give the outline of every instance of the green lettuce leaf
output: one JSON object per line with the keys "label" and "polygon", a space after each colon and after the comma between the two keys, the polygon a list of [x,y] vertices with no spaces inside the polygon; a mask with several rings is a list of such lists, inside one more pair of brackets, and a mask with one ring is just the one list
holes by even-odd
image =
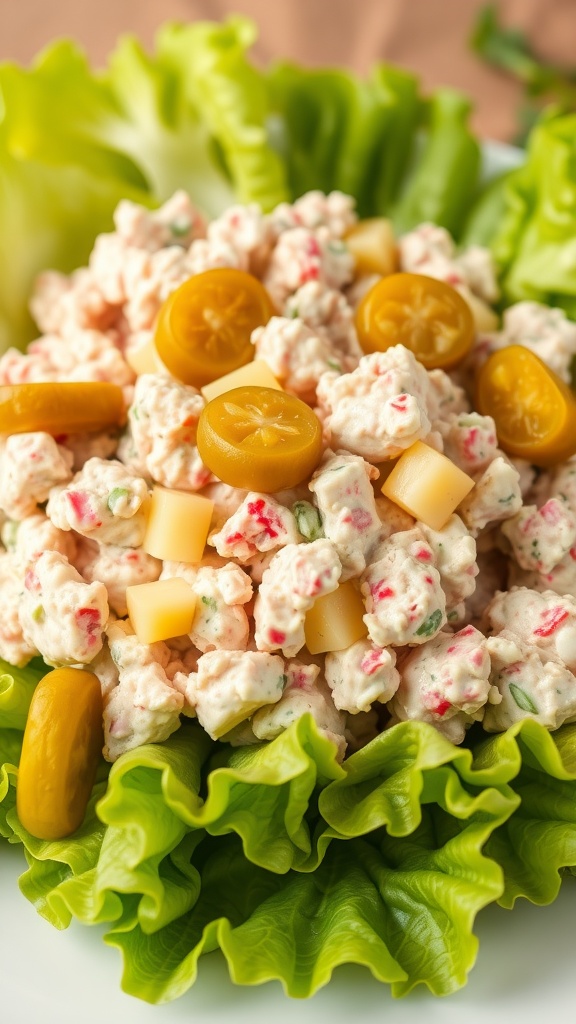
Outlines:
{"label": "green lettuce leaf", "polygon": [[504,819],[514,811],[520,801],[507,783],[517,774],[520,759],[503,756],[495,766],[475,765],[472,750],[455,746],[427,723],[405,722],[385,731],[344,762],[345,776],[324,788],[319,797],[319,810],[334,834],[346,837],[360,836],[384,826],[392,837],[410,835],[420,824],[423,804],[433,801],[444,807],[443,799],[449,800],[444,809],[456,818],[480,809],[485,799],[491,813]]}
{"label": "green lettuce leaf", "polygon": [[505,212],[499,227],[491,241],[491,247],[501,273],[503,290],[506,303],[530,299],[565,308],[572,317],[576,314],[576,175],[574,171],[576,156],[576,114],[556,116],[553,111],[547,113],[531,133],[526,164],[510,175],[507,182]]}
{"label": "green lettuce leaf", "polygon": [[[478,950],[472,927],[477,910],[498,897],[502,890],[502,872],[496,863],[484,857],[480,848],[502,817],[478,805],[457,819],[432,803],[424,809],[421,824],[409,838],[395,839],[379,828],[366,839],[332,841],[320,865],[311,873],[276,874],[248,863],[236,839],[202,840],[193,859],[200,876],[200,892],[194,907],[181,918],[153,934],[144,932],[129,911],[105,939],[122,950],[124,961],[123,989],[151,1002],[164,1002],[182,995],[196,979],[200,955],[220,946],[228,963],[231,978],[237,984],[256,984],[278,979],[289,996],[308,997],[328,982],[335,967],[346,962],[366,965],[377,979],[392,984],[394,995],[402,995],[421,982],[437,994],[447,994],[464,984]],[[438,793],[444,788],[438,779]]]}
{"label": "green lettuce leaf", "polygon": [[512,786],[520,799],[518,808],[513,815],[491,838],[486,848],[489,855],[500,864],[504,871],[505,887],[499,902],[510,909],[520,896],[538,904],[550,904],[558,895],[564,870],[576,868],[576,725],[566,725],[555,733],[549,733],[529,718],[511,727],[506,733],[484,740],[476,754],[482,763],[497,765],[502,757],[509,761],[515,757],[519,767]]}
{"label": "green lettuce leaf", "polygon": [[[152,832],[160,844],[159,853],[173,848],[188,829],[202,829],[215,836],[234,832],[241,838],[245,856],[252,862],[279,873],[315,863],[316,857],[306,817],[315,788],[343,775],[343,769],[337,764],[335,747],[319,733],[312,719],[304,717],[270,744],[266,744],[236,749],[223,746],[217,756],[204,764],[215,746],[196,724],[185,726],[165,743],[138,748],[122,756],[111,769],[108,792],[97,808],[101,820],[117,831],[119,848],[138,844],[133,860],[149,859],[152,854],[147,848]],[[206,786],[204,799],[199,793]]]}
{"label": "green lettuce leaf", "polygon": [[13,762],[13,754],[19,755],[19,750],[17,746],[10,752],[10,737],[16,745],[18,734],[8,730],[3,730],[3,740],[2,753],[7,759],[0,761],[0,836],[11,842],[20,842],[19,838],[14,836],[14,831],[8,820],[11,811],[15,813],[16,793],[15,787],[16,783],[17,769]]}
{"label": "green lettuce leaf", "polygon": [[306,69],[292,63],[283,62],[275,66],[269,74],[276,143],[286,162],[292,199],[313,188],[327,192],[338,189],[355,197],[359,214],[365,216],[386,212],[398,189],[413,149],[416,128],[422,113],[423,103],[419,95],[417,79],[413,75],[385,65],[376,65],[367,79],[360,79],[349,73],[334,69]]}
{"label": "green lettuce leaf", "polygon": [[47,267],[68,271],[85,263],[97,234],[112,228],[112,212],[122,197],[155,206],[181,187],[211,217],[235,201],[259,201],[267,209],[288,196],[283,165],[268,143],[266,134],[267,94],[263,76],[250,65],[245,54],[254,37],[254,26],[247,19],[236,17],[223,24],[166,25],[158,35],[155,54],[149,57],[133,37],[122,38],[103,72],[93,73],[84,55],[72,41],[59,41],[41,54],[30,71],[9,63],[0,64],[0,217],[3,225],[0,253],[3,274],[0,283],[0,351],[11,345],[23,346],[34,334],[26,306],[36,274]]}
{"label": "green lettuce leaf", "polygon": [[471,104],[469,99],[455,90],[441,88],[431,97],[427,132],[422,152],[393,212],[393,220],[398,231],[404,232],[423,222],[431,222],[445,227],[457,238],[469,213],[478,188],[481,163],[480,145],[468,126]]}
{"label": "green lettuce leaf", "polygon": [[[20,881],[23,893],[52,924],[65,928],[73,917],[87,924],[114,924],[107,941],[122,948],[125,959],[124,988],[153,1002],[176,998],[194,982],[200,953],[221,946],[234,981],[249,985],[277,977],[291,996],[307,996],[327,982],[338,963],[362,963],[401,994],[422,981],[435,992],[449,992],[463,983],[477,953],[472,925],[478,909],[502,894],[502,869],[482,854],[482,845],[513,811],[518,801],[507,786],[469,786],[465,779],[471,752],[453,747],[428,726],[407,723],[384,734],[387,741],[338,765],[334,746],[322,736],[307,715],[269,745],[218,752],[195,723],[186,725],[165,743],[140,748],[122,756],[94,792],[84,824],[74,836],[54,844],[33,839],[17,821],[12,783],[3,798],[4,833],[23,843],[30,866]],[[372,811],[354,822],[340,791],[353,791],[370,768]],[[338,809],[326,820],[318,813],[323,804]],[[405,805],[399,816],[377,809]],[[492,772],[481,770],[474,780],[490,779]],[[11,768],[5,778],[14,783],[16,774]],[[383,784],[379,798],[375,778]]]}
{"label": "green lettuce leaf", "polygon": [[[230,178],[233,194],[227,201],[206,207],[209,213],[217,213],[234,200],[246,203],[258,202],[266,212],[288,197],[284,164],[269,143],[267,131],[269,100],[264,75],[248,61],[246,54],[256,39],[257,31],[254,22],[241,16],[232,16],[225,23],[199,22],[187,26],[171,24],[160,31],[158,38],[158,58],[177,72],[201,114],[205,127],[219,146]],[[118,68],[117,82],[127,81]],[[191,194],[194,198],[198,191],[192,188]]]}
{"label": "green lettuce leaf", "polygon": [[[17,668],[0,659],[0,771],[4,764],[17,765],[20,757],[24,730],[31,698],[37,684],[48,670],[41,658],[36,658],[24,668]],[[6,794],[0,783],[0,803]],[[8,784],[5,778],[4,787]]]}
{"label": "green lettuce leaf", "polygon": [[24,730],[31,698],[37,684],[40,680],[49,670],[41,658],[35,658],[24,668],[17,668],[0,659],[0,737],[4,729]]}
{"label": "green lettuce leaf", "polygon": [[[74,836],[55,843],[43,843],[29,835],[17,819],[13,800],[2,805],[6,821],[5,834],[25,844],[30,866],[21,883],[24,892],[42,914],[59,927],[66,926],[73,915],[87,924],[117,919],[122,910],[117,894],[146,894],[138,909],[138,920],[143,929],[153,931],[185,911],[190,898],[188,874],[169,860],[187,833],[219,836],[234,832],[240,837],[246,859],[276,873],[286,873],[292,866],[312,868],[318,859],[306,818],[315,788],[344,774],[336,759],[335,747],[318,732],[312,720],[305,717],[274,742],[273,751],[266,745],[227,752],[221,765],[206,760],[215,745],[197,724],[186,724],[163,744],[149,744],[124,754],[112,767],[105,790],[100,782],[81,829]],[[206,786],[205,799],[199,794]]]}
{"label": "green lettuce leaf", "polygon": [[86,167],[69,165],[57,167],[34,160],[17,157],[8,148],[1,121],[2,93],[2,70],[0,66],[0,217],[2,224],[0,236],[0,353],[11,346],[22,347],[37,333],[28,310],[28,301],[36,274],[47,268],[55,268],[68,272],[85,264],[97,234],[112,229],[112,212],[122,197],[145,203],[146,194],[117,179],[100,177]]}

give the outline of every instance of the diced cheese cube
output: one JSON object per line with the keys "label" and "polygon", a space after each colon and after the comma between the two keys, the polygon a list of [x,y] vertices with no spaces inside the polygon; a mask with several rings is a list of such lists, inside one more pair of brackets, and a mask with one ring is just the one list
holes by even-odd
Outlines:
{"label": "diced cheese cube", "polygon": [[147,553],[159,559],[192,563],[198,563],[202,558],[210,526],[214,504],[211,500],[199,495],[163,488],[155,486],[152,492],[146,532],[142,546]]}
{"label": "diced cheese cube", "polygon": [[311,655],[348,649],[353,643],[367,635],[367,628],[363,620],[365,609],[361,596],[353,581],[349,580],[338,587],[335,591],[317,598],[312,607],[306,614],[304,627],[306,646]]}
{"label": "diced cheese cube", "polygon": [[129,618],[136,634],[141,643],[148,644],[187,634],[191,631],[196,605],[196,596],[190,586],[182,578],[173,578],[162,581],[157,581],[127,587],[126,594]]}
{"label": "diced cheese cube", "polygon": [[150,374],[168,374],[167,370],[160,358],[155,347],[153,339],[134,349],[127,351],[125,355],[126,360],[132,369],[137,375]]}
{"label": "diced cheese cube", "polygon": [[355,259],[355,265],[356,275],[378,274],[385,276],[395,273],[398,269],[398,251],[392,225],[386,218],[369,218],[358,222],[345,237],[346,245]]}
{"label": "diced cheese cube", "polygon": [[419,440],[404,452],[381,488],[382,493],[401,508],[434,530],[440,530],[463,499],[473,489],[474,481],[445,456]]}
{"label": "diced cheese cube", "polygon": [[279,390],[283,390],[267,363],[263,360],[255,360],[242,367],[211,382],[200,389],[202,394],[207,402],[232,389],[245,386],[259,386]]}

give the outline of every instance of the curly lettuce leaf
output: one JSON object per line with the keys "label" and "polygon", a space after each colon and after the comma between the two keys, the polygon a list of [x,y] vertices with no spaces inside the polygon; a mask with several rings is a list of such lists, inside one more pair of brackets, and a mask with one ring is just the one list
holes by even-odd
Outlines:
{"label": "curly lettuce leaf", "polygon": [[284,164],[269,143],[267,128],[269,101],[264,75],[247,60],[247,53],[257,37],[257,29],[253,21],[241,16],[231,16],[225,23],[199,22],[189,25],[170,25],[161,30],[158,37],[158,57],[177,71],[189,95],[193,97],[207,129],[219,146],[232,184],[235,201],[258,202],[266,212],[288,197]]}
{"label": "curly lettuce leaf", "polygon": [[41,658],[35,658],[24,668],[17,668],[0,659],[0,737],[4,729],[24,730],[32,695],[37,684],[48,670]]}
{"label": "curly lettuce leaf", "polygon": [[502,892],[502,872],[496,863],[485,858],[480,849],[500,818],[477,808],[459,822],[433,804],[424,809],[422,824],[409,838],[393,838],[380,828],[367,838],[331,842],[321,863],[313,873],[274,874],[247,862],[236,839],[206,840],[198,845],[196,863],[202,883],[197,903],[185,916],[155,934],[146,934],[129,913],[106,937],[106,942],[121,949],[124,959],[123,990],[152,1002],[164,1002],[181,996],[196,980],[199,956],[220,946],[227,961],[232,980],[239,984],[257,984],[274,979],[280,981],[287,995],[307,998],[328,982],[335,967],[346,962],[366,965],[377,979],[391,984],[394,995],[402,995],[418,984],[426,984],[435,994],[446,994],[463,985],[476,956],[478,942],[471,931],[476,913]]}
{"label": "curly lettuce leaf", "polygon": [[400,994],[422,981],[436,992],[448,992],[462,984],[477,952],[472,927],[476,911],[502,893],[502,869],[480,852],[493,830],[511,814],[517,802],[505,787],[467,788],[454,765],[468,757],[425,725],[394,729],[368,760],[375,777],[397,781],[397,804],[406,803],[400,835],[394,835],[394,815],[375,815],[355,829],[345,824],[340,833],[319,815],[317,797],[344,786],[352,761],[338,765],[334,746],[320,734],[310,716],[303,717],[271,744],[211,754],[214,746],[194,723],[186,726],[166,742],[129,752],[113,766],[104,796],[104,781],[95,789],[83,827],[71,838],[50,844],[32,838],[17,821],[12,786],[4,801],[5,823],[15,841],[23,842],[30,867],[21,880],[22,891],[51,923],[64,928],[73,916],[85,923],[113,923],[108,941],[124,950],[126,990],[154,1002],[175,998],[193,983],[200,953],[221,946],[234,981],[250,985],[276,977],[292,996],[307,996],[326,984],[338,963],[362,963]]}
{"label": "curly lettuce leaf", "polygon": [[202,953],[221,947],[235,983],[253,984],[277,978],[290,996],[305,997],[327,983],[336,965],[349,962],[362,964],[400,996],[420,984],[441,995],[462,986],[478,952],[473,927],[477,912],[490,901],[510,907],[519,895],[547,903],[557,894],[562,869],[576,866],[576,726],[566,726],[553,736],[532,720],[522,721],[501,736],[471,735],[469,746],[455,747],[424,723],[397,724],[339,766],[334,746],[320,734],[310,716],[304,716],[271,744],[235,749],[213,744],[195,723],[188,723],[165,743],[143,747],[123,755],[95,789],[83,827],[71,838],[52,844],[33,839],[17,821],[14,793],[16,768],[0,769],[0,833],[24,845],[29,867],[20,881],[23,893],[53,925],[66,928],[71,919],[112,926],[106,941],[123,951],[125,991],[156,1003],[178,997],[194,982]]}
{"label": "curly lettuce leaf", "polygon": [[345,837],[361,836],[384,826],[390,835],[399,837],[411,834],[420,825],[423,804],[434,801],[456,818],[471,814],[473,809],[479,810],[486,799],[488,812],[505,820],[515,809],[519,801],[507,783],[517,774],[520,760],[503,757],[494,771],[488,766],[474,765],[472,751],[455,746],[427,723],[405,722],[383,732],[365,747],[349,757],[344,764],[345,776],[324,788],[319,797],[319,811],[335,834]]}
{"label": "curly lettuce leaf", "polygon": [[[46,672],[46,666],[40,658],[36,658],[24,668],[17,668],[0,659],[0,771],[5,764],[17,765],[19,761],[25,724],[32,695],[37,684]],[[4,785],[0,784],[0,805],[6,793],[7,780],[5,776]]]}
{"label": "curly lettuce leaf", "polygon": [[487,846],[487,853],[500,864],[504,872],[505,888],[499,902],[510,909],[520,896],[540,905],[551,903],[558,895],[564,870],[576,868],[576,725],[566,725],[554,733],[549,733],[533,720],[526,719],[511,727],[507,732],[483,741],[476,752],[479,764],[497,766],[502,758],[508,761],[517,760],[518,770],[512,784],[519,798],[519,806],[513,815],[491,838]]}
{"label": "curly lettuce leaf", "polygon": [[[152,832],[163,833],[161,850],[172,848],[165,838],[169,835],[176,843],[187,829],[202,829],[215,836],[235,832],[241,839],[245,856],[252,862],[279,873],[314,862],[316,857],[306,816],[315,788],[343,775],[343,769],[337,764],[335,747],[319,733],[312,719],[306,716],[270,744],[235,749],[226,747],[204,767],[205,781],[201,779],[200,768],[214,745],[197,725],[185,727],[163,744],[138,748],[121,757],[111,770],[108,792],[97,810],[105,824],[118,830],[119,844],[138,841],[144,850]],[[201,785],[206,787],[205,799],[200,796]]]}
{"label": "curly lettuce leaf", "polygon": [[530,135],[526,164],[509,176],[506,189],[506,208],[498,229],[491,241],[491,248],[501,272],[503,290],[506,303],[529,299],[564,308],[572,316],[576,315],[576,114],[558,116],[552,111],[542,118]]}
{"label": "curly lettuce leaf", "polygon": [[104,71],[95,74],[78,46],[64,39],[44,51],[29,71],[9,63],[0,64],[0,216],[3,225],[0,258],[4,271],[0,284],[0,351],[11,345],[23,346],[34,334],[27,305],[35,274],[50,267],[67,272],[85,263],[97,234],[112,228],[112,213],[122,197],[154,206],[182,187],[209,216],[215,216],[234,201],[260,201],[267,209],[287,196],[283,165],[268,144],[266,130],[267,95],[263,76],[250,65],[245,52],[253,40],[254,28],[248,19],[234,18],[223,24],[166,25],[159,34],[154,55],[148,56],[134,37],[121,38]]}
{"label": "curly lettuce leaf", "polygon": [[22,877],[21,888],[42,914],[59,927],[66,927],[73,915],[86,924],[115,920],[123,913],[120,896],[141,895],[136,919],[145,931],[155,931],[188,909],[193,878],[180,862],[174,862],[175,851],[188,834],[221,836],[234,832],[240,837],[246,859],[275,873],[286,873],[292,866],[313,868],[317,857],[306,818],[315,788],[342,775],[334,745],[319,734],[312,720],[306,717],[270,745],[227,751],[225,764],[205,763],[215,745],[196,724],[186,724],[163,744],[149,744],[124,754],[112,767],[105,790],[99,783],[82,828],[70,838],[46,844],[30,836],[18,821],[13,799],[4,802],[5,834],[24,844],[29,860],[29,871]]}

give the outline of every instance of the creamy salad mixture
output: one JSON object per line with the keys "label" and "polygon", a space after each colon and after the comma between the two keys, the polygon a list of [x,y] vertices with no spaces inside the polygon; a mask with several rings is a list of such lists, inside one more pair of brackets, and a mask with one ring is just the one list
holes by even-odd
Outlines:
{"label": "creamy salad mixture", "polygon": [[[457,744],[474,721],[495,733],[528,715],[552,730],[576,718],[576,458],[543,471],[500,450],[494,420],[474,410],[473,375],[489,354],[511,343],[530,348],[567,382],[576,350],[576,326],[559,310],[524,301],[506,310],[501,327],[489,307],[499,296],[489,252],[476,247],[458,253],[446,230],[426,223],[398,240],[399,269],[447,281],[468,300],[477,328],[474,348],[453,371],[427,370],[402,344],[364,356],[355,329],[355,307],[377,278],[360,272],[345,237],[356,222],[353,200],[342,194],[313,192],[264,216],[256,205],[234,206],[209,224],[181,191],[155,213],[125,201],[116,210],[114,233],[99,236],[87,266],[68,276],[48,271],[38,280],[31,307],[42,334],[25,353],[10,349],[0,360],[0,383],[107,381],[122,387],[127,408],[127,428],[83,435],[20,433],[1,437],[0,657],[20,667],[39,654],[52,666],[87,667],[99,677],[104,695],[105,758],[112,761],[136,745],[165,739],[179,727],[182,715],[195,717],[212,737],[243,745],[272,739],[307,711],[344,756],[396,722],[413,719],[430,723]],[[260,278],[277,313],[251,334],[255,358],[266,363],[283,389],[308,403],[322,422],[324,454],[309,480],[275,494],[242,490],[219,481],[199,457],[196,428],[206,402],[200,391],[175,379],[157,359],[153,372],[135,373],[165,301],[190,276],[214,268],[237,268]],[[387,464],[419,440],[445,455],[475,483],[441,530],[417,520],[380,492]],[[211,498],[215,509],[204,554],[200,562],[161,560],[143,549],[150,495],[154,485]],[[149,644],[139,640],[128,616],[127,587],[177,578],[187,582],[197,601],[191,632]],[[306,645],[305,620],[317,600],[351,580],[363,600],[365,635],[342,649],[311,655]]]}

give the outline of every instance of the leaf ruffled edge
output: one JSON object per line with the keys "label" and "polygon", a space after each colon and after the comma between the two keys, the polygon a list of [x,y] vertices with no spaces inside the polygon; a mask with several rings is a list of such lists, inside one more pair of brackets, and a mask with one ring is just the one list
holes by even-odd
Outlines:
{"label": "leaf ruffled edge", "polygon": [[[373,819],[368,836],[351,839],[325,823],[318,813],[317,795],[345,784],[348,762],[339,766],[334,746],[321,735],[308,715],[270,745],[228,751],[228,763],[215,768],[207,757],[211,748],[196,725],[189,726],[164,743],[129,752],[112,767],[106,796],[94,797],[83,829],[69,840],[48,844],[32,839],[18,823],[14,806],[5,814],[14,838],[23,841],[30,867],[20,882],[24,893],[52,923],[64,928],[73,916],[86,923],[114,923],[108,941],[122,947],[126,962],[124,985],[133,994],[156,1002],[177,996],[193,983],[199,954],[218,943],[228,960],[232,979],[250,985],[277,977],[290,995],[307,996],[327,982],[339,962],[363,962],[378,978],[398,986],[398,995],[420,982],[441,993],[462,985],[477,952],[472,926],[476,911],[502,893],[502,870],[480,852],[489,835],[512,813],[518,801],[506,788],[485,787],[469,793],[456,767],[463,754],[429,727],[411,726],[390,731],[391,740],[381,747],[379,766],[390,799],[408,806],[399,828],[393,813]],[[239,917],[239,887],[210,882],[220,862],[229,874],[232,856],[251,896]],[[417,907],[412,945],[389,925],[398,913],[396,904]],[[143,963],[158,956],[166,965],[154,973],[154,982],[142,980]],[[320,927],[306,956],[311,908],[317,905]],[[411,892],[416,856],[418,877],[430,881],[424,893]],[[358,858],[362,849],[372,867],[359,878]],[[435,905],[434,892],[441,886],[449,913]],[[266,843],[261,843],[259,809],[267,815]],[[447,840],[436,850],[429,839],[442,829]],[[210,779],[202,798],[202,764]],[[247,943],[261,952],[246,959]],[[166,944],[179,955],[165,960]],[[460,857],[456,848],[463,841],[467,852]],[[343,921],[350,934],[343,944]],[[423,921],[429,938],[422,945]]]}

